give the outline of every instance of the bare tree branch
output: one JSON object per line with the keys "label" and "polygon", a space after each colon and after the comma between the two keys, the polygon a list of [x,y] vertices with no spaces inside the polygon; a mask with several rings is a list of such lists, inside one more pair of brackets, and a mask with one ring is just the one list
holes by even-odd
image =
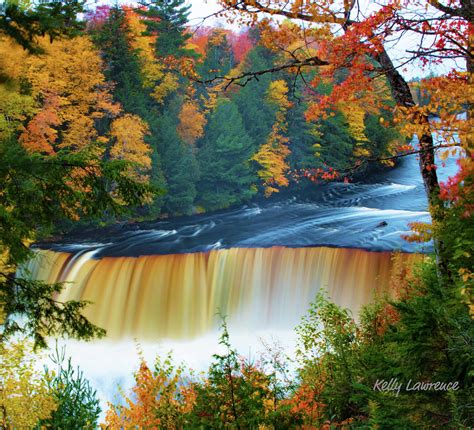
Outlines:
{"label": "bare tree branch", "polygon": [[214,84],[219,81],[228,81],[225,87],[225,91],[231,84],[236,84],[240,86],[244,86],[249,82],[253,80],[258,80],[260,76],[271,73],[275,73],[284,70],[295,68],[299,73],[303,67],[327,66],[329,63],[315,56],[303,59],[293,59],[292,61],[270,68],[262,70],[245,72],[235,76],[215,76],[211,79],[203,80],[192,78],[191,79],[198,83],[206,85]]}

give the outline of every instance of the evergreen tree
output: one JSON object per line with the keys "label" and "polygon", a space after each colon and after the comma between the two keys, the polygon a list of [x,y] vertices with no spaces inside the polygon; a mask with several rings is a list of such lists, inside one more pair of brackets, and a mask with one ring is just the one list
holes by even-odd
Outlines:
{"label": "evergreen tree", "polygon": [[56,2],[42,3],[35,7],[31,7],[32,3],[13,1],[3,1],[0,5],[0,35],[4,34],[12,38],[13,40],[31,53],[42,53],[43,49],[38,44],[38,38],[47,35],[51,41],[61,37],[73,37],[79,34],[83,27],[83,22],[78,20],[78,15],[84,11],[84,4],[77,0],[63,2]]}
{"label": "evergreen tree", "polygon": [[380,118],[386,119],[388,124],[392,118],[392,113],[385,111],[381,111],[382,116],[374,115],[366,115],[364,121],[365,129],[365,133],[369,141],[369,146],[372,156],[379,158],[391,155],[388,150],[393,142],[401,141],[401,135],[395,128],[381,124],[380,122]]}
{"label": "evergreen tree", "polygon": [[105,64],[105,73],[108,80],[114,83],[114,98],[121,103],[126,111],[144,117],[148,111],[146,95],[143,89],[143,84],[140,69],[140,65],[137,52],[131,49],[129,41],[130,35],[130,31],[127,25],[125,13],[120,7],[116,6],[111,8],[107,19],[97,32],[93,33],[95,43],[101,50],[103,60]]}
{"label": "evergreen tree", "polygon": [[56,373],[46,368],[46,378],[49,390],[52,394],[57,406],[56,410],[52,413],[50,417],[39,422],[39,427],[53,430],[70,429],[74,428],[79,429],[93,429],[97,428],[98,421],[101,410],[99,404],[96,391],[92,387],[79,368],[74,368],[69,357],[65,364],[64,350],[60,352],[57,347],[54,355],[51,356],[53,363],[57,365]]}
{"label": "evergreen tree", "polygon": [[146,10],[140,12],[144,17],[149,33],[158,35],[156,42],[155,50],[157,58],[165,58],[171,56],[177,58],[187,56],[194,56],[194,51],[190,50],[185,47],[187,41],[191,36],[187,30],[188,17],[190,12],[191,5],[185,5],[185,0],[157,0]]}
{"label": "evergreen tree", "polygon": [[227,75],[234,66],[234,61],[232,48],[228,42],[226,32],[221,29],[214,29],[209,36],[208,42],[206,48],[206,55],[203,62],[198,67],[199,74],[203,80],[211,79],[215,76],[222,76]]}
{"label": "evergreen tree", "polygon": [[353,149],[355,142],[349,132],[343,115],[338,112],[332,116],[319,122],[317,128],[315,146],[315,152],[318,160],[317,167],[322,168],[327,165],[339,171],[348,168],[351,164]]}
{"label": "evergreen tree", "polygon": [[299,169],[312,168],[316,167],[318,163],[318,159],[315,155],[318,147],[314,146],[318,143],[315,133],[316,129],[315,125],[310,123],[305,119],[304,114],[307,108],[306,104],[300,98],[290,97],[293,107],[287,111],[288,134],[291,150],[289,157],[290,169]]}
{"label": "evergreen tree", "polygon": [[234,102],[226,100],[219,100],[216,109],[211,116],[207,127],[206,134],[198,155],[201,177],[198,187],[199,193],[199,203],[209,210],[225,208],[250,198],[256,191],[252,185],[256,180],[249,163],[252,152],[252,140],[244,128],[242,118]]}
{"label": "evergreen tree", "polygon": [[[51,284],[26,278],[19,273],[15,274],[17,267],[27,261],[33,254],[28,244],[49,235],[60,222],[82,218],[102,218],[105,213],[123,214],[126,208],[138,206],[150,193],[150,188],[145,184],[138,183],[126,175],[129,164],[120,160],[102,162],[97,159],[93,150],[75,154],[61,152],[53,156],[42,156],[38,154],[28,154],[15,138],[0,141],[0,181],[2,188],[0,195],[0,249],[2,269],[0,276],[0,343],[17,332],[33,337],[37,346],[46,346],[46,336],[64,335],[84,339],[103,336],[105,332],[87,321],[81,313],[88,302],[80,301],[59,302],[53,299],[64,287],[59,283]],[[98,166],[102,175],[97,175],[97,170],[90,169],[91,165]],[[113,197],[109,192],[113,185],[115,192]],[[85,175],[76,175],[79,168]]]}
{"label": "evergreen tree", "polygon": [[[266,93],[272,78],[277,79],[279,76],[266,74],[260,77],[258,81],[254,80],[248,82],[232,99],[237,105],[242,117],[245,129],[252,140],[253,151],[256,152],[258,147],[265,143],[271,130],[275,119],[276,107],[266,102]],[[258,46],[250,50],[245,61],[245,70],[264,70],[272,67],[272,55],[268,49]]]}
{"label": "evergreen tree", "polygon": [[221,327],[222,333],[219,342],[225,349],[224,354],[213,354],[214,360],[211,364],[208,373],[208,379],[205,384],[194,384],[194,389],[196,396],[195,404],[191,413],[188,417],[190,428],[206,428],[213,429],[224,428],[249,429],[266,428],[265,403],[268,396],[268,376],[254,368],[248,363],[243,362],[239,357],[236,350],[232,348],[225,318]]}
{"label": "evergreen tree", "polygon": [[[205,81],[210,80],[217,76],[224,76],[228,74],[234,66],[234,58],[232,48],[228,41],[227,36],[225,31],[221,29],[214,29],[209,36],[205,50],[205,59],[200,63],[198,63],[196,69],[201,79]],[[203,85],[198,85],[196,89],[196,95],[203,100],[209,99],[212,92],[217,90]],[[218,82],[216,86],[220,86]]]}
{"label": "evergreen tree", "polygon": [[162,156],[165,177],[167,182],[167,193],[165,197],[164,210],[171,214],[191,214],[193,207],[193,203],[196,196],[196,192],[195,183],[197,179],[198,173],[196,160],[191,146],[185,143],[179,136],[176,130],[178,123],[177,115],[174,109],[164,113],[160,120],[159,133],[160,141],[158,149]]}
{"label": "evergreen tree", "polygon": [[145,11],[139,12],[143,17],[149,34],[156,34],[156,41],[154,45],[154,57],[164,64],[163,71],[164,75],[162,81],[159,85],[163,88],[164,95],[159,106],[154,105],[158,126],[155,132],[152,128],[152,133],[158,141],[157,148],[162,161],[163,172],[167,185],[167,193],[164,199],[164,210],[172,215],[181,214],[188,214],[192,212],[194,199],[196,195],[195,184],[198,175],[196,162],[193,150],[179,136],[176,130],[178,119],[184,100],[184,95],[189,86],[189,82],[172,60],[179,60],[183,58],[195,56],[195,51],[186,48],[186,43],[191,36],[186,29],[190,6],[184,6],[184,0],[173,0],[169,1],[157,1]]}

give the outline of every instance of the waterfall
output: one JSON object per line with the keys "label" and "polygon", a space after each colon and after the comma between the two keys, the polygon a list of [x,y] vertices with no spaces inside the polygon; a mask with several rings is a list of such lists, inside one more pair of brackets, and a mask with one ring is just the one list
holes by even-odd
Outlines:
{"label": "waterfall", "polygon": [[248,330],[290,328],[297,324],[320,289],[324,289],[335,303],[351,309],[355,315],[363,304],[368,303],[375,294],[390,290],[390,277],[400,264],[418,258],[412,254],[396,254],[388,252],[373,252],[357,249],[319,247],[315,248],[296,248],[275,247],[271,248],[236,248],[198,253],[129,257],[114,257],[94,258],[95,251],[83,251],[73,254],[41,249],[22,271],[33,278],[51,282],[65,282],[65,289],[58,295],[57,300],[87,300],[93,302],[85,309],[85,316],[94,323],[106,329],[110,338],[169,339],[187,339],[196,337],[213,329],[219,324],[218,311],[228,317],[229,322]]}

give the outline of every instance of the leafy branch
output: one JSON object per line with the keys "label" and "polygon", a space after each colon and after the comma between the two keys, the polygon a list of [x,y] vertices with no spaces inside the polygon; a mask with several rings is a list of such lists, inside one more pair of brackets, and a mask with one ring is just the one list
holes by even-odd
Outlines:
{"label": "leafy branch", "polygon": [[64,283],[54,283],[50,284],[42,281],[17,278],[12,273],[0,273],[0,301],[1,307],[5,313],[5,319],[0,335],[0,343],[17,333],[21,333],[34,339],[35,347],[43,348],[47,346],[46,337],[67,336],[85,340],[89,340],[105,336],[105,331],[91,323],[82,315],[82,311],[89,302],[85,301],[68,301],[64,302],[53,299],[64,289]]}

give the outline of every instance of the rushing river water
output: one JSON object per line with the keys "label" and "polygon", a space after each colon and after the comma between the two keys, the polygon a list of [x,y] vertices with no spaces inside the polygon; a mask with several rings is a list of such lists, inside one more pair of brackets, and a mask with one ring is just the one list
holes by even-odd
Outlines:
{"label": "rushing river water", "polygon": [[[409,231],[407,223],[413,221],[429,221],[426,198],[418,169],[416,157],[410,156],[403,160],[396,169],[370,177],[367,181],[355,183],[333,183],[315,186],[313,192],[305,194],[305,198],[274,199],[270,201],[221,212],[139,224],[118,226],[101,232],[100,230],[75,236],[61,244],[55,244],[54,249],[75,253],[94,251],[94,258],[109,256],[131,256],[203,252],[218,249],[282,246],[292,247],[329,246],[360,248],[375,251],[389,251],[398,250],[408,252],[420,251],[420,246],[404,241],[401,236]],[[454,171],[454,163],[450,162],[447,171]]]}

